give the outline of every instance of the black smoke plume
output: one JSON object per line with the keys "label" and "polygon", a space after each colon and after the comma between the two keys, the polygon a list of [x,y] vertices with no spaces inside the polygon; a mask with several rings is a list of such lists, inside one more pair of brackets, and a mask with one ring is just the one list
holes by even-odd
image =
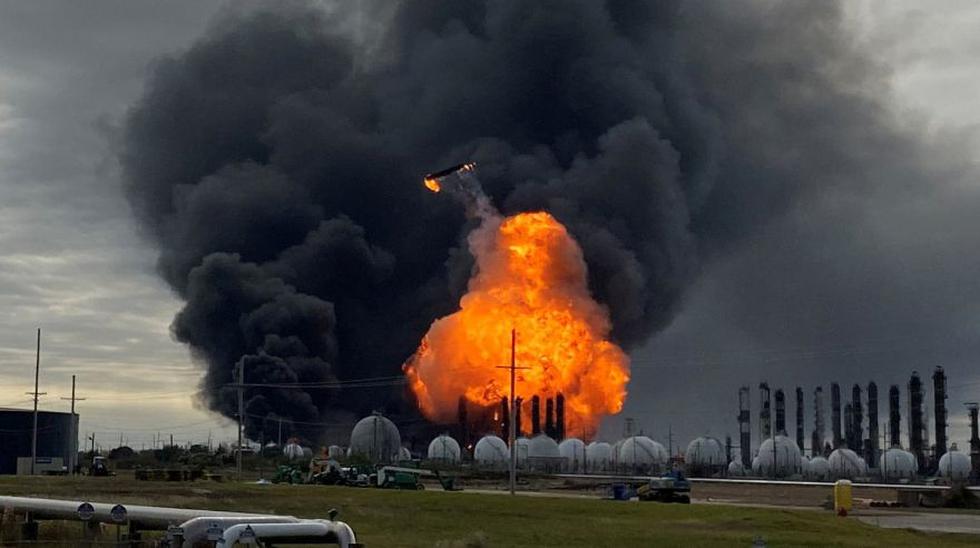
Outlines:
{"label": "black smoke plume", "polygon": [[200,394],[208,407],[231,417],[237,412],[233,370],[244,359],[247,383],[322,383],[331,387],[300,390],[269,387],[248,389],[249,436],[268,436],[268,424],[281,416],[298,430],[315,436],[316,423],[380,407],[411,414],[402,386],[344,389],[333,382],[397,375],[432,320],[453,310],[473,265],[461,238],[469,226],[453,200],[424,190],[421,175],[448,165],[474,160],[487,194],[506,213],[545,208],[564,222],[581,243],[589,267],[591,291],[611,312],[616,340],[629,349],[670,322],[687,290],[713,256],[778,216],[816,186],[850,185],[861,161],[850,148],[858,140],[866,153],[907,146],[888,132],[876,96],[880,74],[851,44],[837,3],[651,2],[628,0],[457,1],[441,3],[417,0],[344,3],[326,8],[296,3],[234,6],[221,10],[206,34],[186,51],[159,60],[152,68],[142,97],[127,115],[122,160],[130,203],[160,251],[159,272],[187,304],[174,320],[173,331],[207,367]]}

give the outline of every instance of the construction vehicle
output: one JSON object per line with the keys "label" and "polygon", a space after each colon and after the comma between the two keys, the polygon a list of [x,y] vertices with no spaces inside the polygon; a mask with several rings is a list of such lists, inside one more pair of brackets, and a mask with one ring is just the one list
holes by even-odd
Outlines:
{"label": "construction vehicle", "polygon": [[109,469],[107,463],[106,458],[102,456],[94,456],[89,471],[89,476],[105,477],[113,475]]}
{"label": "construction vehicle", "polygon": [[455,485],[455,478],[451,476],[444,476],[437,471],[423,469],[391,466],[385,466],[378,469],[374,484],[381,488],[420,490],[425,488],[420,479],[424,477],[434,477],[445,491],[463,490]]}
{"label": "construction vehicle", "polygon": [[680,470],[673,470],[657,478],[652,478],[646,483],[637,487],[636,494],[639,500],[643,501],[676,502],[686,504],[690,503],[691,484]]}

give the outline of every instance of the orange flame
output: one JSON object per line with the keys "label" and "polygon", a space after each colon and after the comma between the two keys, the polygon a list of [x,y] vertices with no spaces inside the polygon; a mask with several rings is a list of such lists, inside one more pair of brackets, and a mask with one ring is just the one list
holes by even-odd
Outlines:
{"label": "orange flame", "polygon": [[579,246],[562,224],[546,212],[524,213],[504,219],[488,219],[470,235],[469,244],[478,264],[467,294],[460,299],[460,311],[434,321],[416,352],[403,367],[423,412],[431,421],[452,422],[461,394],[476,405],[499,405],[501,398],[509,396],[509,372],[510,354],[511,328],[517,331],[516,359],[519,370],[516,392],[527,403],[534,394],[544,398],[564,394],[567,433],[588,438],[595,434],[601,417],[621,411],[629,377],[629,357],[608,338],[612,326],[606,309],[591,298],[587,285],[587,269]]}
{"label": "orange flame", "polygon": [[430,190],[437,193],[441,191],[441,186],[437,179],[431,178],[424,178],[424,185]]}

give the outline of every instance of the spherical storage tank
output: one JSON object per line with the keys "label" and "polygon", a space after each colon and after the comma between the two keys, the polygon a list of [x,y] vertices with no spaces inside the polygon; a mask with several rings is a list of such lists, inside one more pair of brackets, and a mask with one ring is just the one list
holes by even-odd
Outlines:
{"label": "spherical storage tank", "polygon": [[773,438],[766,439],[760,446],[757,456],[753,461],[753,473],[758,476],[771,477],[787,477],[802,473],[801,460],[801,454],[794,440],[786,436],[778,435]]}
{"label": "spherical storage tank", "polygon": [[460,461],[461,453],[459,444],[450,436],[443,434],[433,439],[428,446],[427,455],[428,459],[451,463],[455,463]]}
{"label": "spherical storage tank", "polygon": [[808,480],[822,481],[830,480],[830,465],[827,459],[821,456],[817,456],[810,459],[807,467],[803,474]]}
{"label": "spherical storage tank", "polygon": [[833,451],[828,459],[831,477],[835,479],[851,479],[865,475],[867,471],[867,467],[865,461],[852,450],[845,448],[840,448]]}
{"label": "spherical storage tank", "polygon": [[915,477],[917,470],[917,464],[915,456],[911,453],[897,447],[893,447],[883,452],[879,460],[879,469],[884,479],[888,480],[911,479]]}
{"label": "spherical storage tank", "polygon": [[504,467],[509,461],[509,451],[505,442],[499,437],[492,435],[487,435],[480,439],[477,443],[474,449],[474,459],[478,465],[496,467]]}
{"label": "spherical storage tank", "polygon": [[355,455],[360,455],[370,458],[377,462],[389,462],[395,459],[399,458],[401,446],[400,432],[393,422],[379,414],[374,414],[358,421],[351,434],[350,445],[350,454]]}
{"label": "spherical storage tank", "polygon": [[284,457],[290,460],[298,460],[303,458],[303,448],[299,444],[295,443],[289,443],[284,446],[282,453]]}
{"label": "spherical storage tank", "polygon": [[586,459],[586,446],[582,440],[575,438],[567,438],[557,445],[560,455],[564,460],[562,466],[563,470],[574,472],[578,472],[583,471]]}
{"label": "spherical storage tank", "polygon": [[345,453],[342,447],[335,445],[330,445],[328,448],[327,455],[329,459],[339,460],[344,457]]}
{"label": "spherical storage tank", "polygon": [[517,466],[522,468],[526,466],[529,453],[529,448],[530,440],[526,437],[519,437],[515,439],[516,452]]}
{"label": "spherical storage tank", "polygon": [[955,480],[964,480],[970,475],[971,469],[971,464],[970,457],[965,453],[956,450],[952,450],[942,455],[939,462],[938,469],[939,476],[945,478]]}
{"label": "spherical storage tank", "polygon": [[612,447],[607,442],[591,442],[586,448],[586,463],[588,471],[604,471],[609,469],[612,464]]}
{"label": "spherical storage tank", "polygon": [[698,437],[690,442],[685,453],[685,460],[687,464],[698,468],[717,467],[725,466],[726,460],[725,449],[720,441],[714,438],[704,437]]}
{"label": "spherical storage tank", "polygon": [[398,460],[405,461],[412,460],[412,456],[411,452],[408,448],[404,447],[400,447],[398,454]]}
{"label": "spherical storage tank", "polygon": [[624,440],[619,450],[619,457],[618,462],[620,467],[634,469],[641,469],[660,468],[667,464],[669,457],[663,445],[645,436],[634,436]]}
{"label": "spherical storage tank", "polygon": [[727,470],[728,476],[735,477],[740,477],[746,475],[746,471],[744,466],[741,461],[733,460],[735,461],[730,462]]}

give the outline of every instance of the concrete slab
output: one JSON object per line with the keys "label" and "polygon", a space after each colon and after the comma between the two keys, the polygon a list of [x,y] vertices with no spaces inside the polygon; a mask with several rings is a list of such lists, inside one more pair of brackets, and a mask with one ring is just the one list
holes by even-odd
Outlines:
{"label": "concrete slab", "polygon": [[895,512],[869,513],[864,512],[854,517],[864,522],[884,528],[905,528],[931,532],[960,533],[980,535],[980,515],[976,514],[944,513],[926,512],[904,513]]}

